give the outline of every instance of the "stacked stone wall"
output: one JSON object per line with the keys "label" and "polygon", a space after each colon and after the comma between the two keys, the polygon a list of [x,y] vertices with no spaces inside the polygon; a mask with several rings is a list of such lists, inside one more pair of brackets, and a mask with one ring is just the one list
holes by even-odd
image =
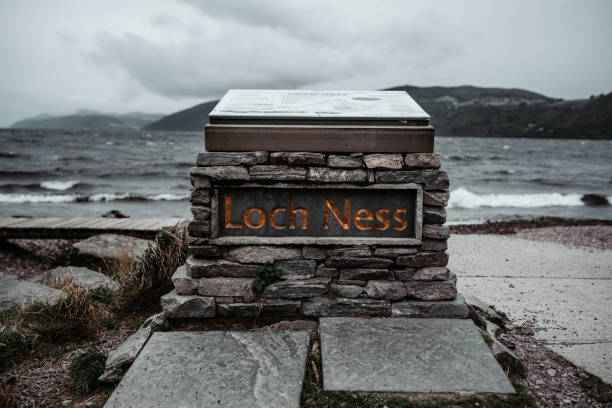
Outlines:
{"label": "stacked stone wall", "polygon": [[[190,169],[192,187],[191,202],[194,219],[189,226],[189,257],[185,266],[177,270],[173,278],[175,290],[162,298],[162,305],[169,317],[247,317],[264,316],[288,318],[330,316],[354,316],[467,317],[467,309],[457,296],[456,277],[448,268],[446,212],[445,208],[449,199],[449,179],[447,173],[441,169],[441,155],[433,153],[407,154],[330,154],[315,152],[206,152],[198,155],[197,166]],[[213,198],[217,187],[264,186],[283,184],[334,187],[342,184],[343,188],[412,183],[422,186],[422,239],[420,245],[361,245],[359,239],[348,238],[339,245],[301,245],[290,239],[281,245],[215,245],[211,235],[211,217],[217,217]],[[267,285],[260,300],[253,291],[252,284],[257,268],[266,263],[272,263],[280,272],[281,280]]]}

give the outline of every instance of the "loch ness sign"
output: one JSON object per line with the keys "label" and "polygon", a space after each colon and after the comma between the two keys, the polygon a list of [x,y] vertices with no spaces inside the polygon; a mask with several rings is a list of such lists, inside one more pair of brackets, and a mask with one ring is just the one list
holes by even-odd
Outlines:
{"label": "loch ness sign", "polygon": [[211,207],[212,212],[211,237],[216,244],[280,243],[287,244],[332,244],[352,239],[357,243],[370,244],[419,244],[421,240],[422,218],[422,187],[416,184],[394,184],[371,187],[341,186],[328,187],[299,185],[220,187],[215,190]]}

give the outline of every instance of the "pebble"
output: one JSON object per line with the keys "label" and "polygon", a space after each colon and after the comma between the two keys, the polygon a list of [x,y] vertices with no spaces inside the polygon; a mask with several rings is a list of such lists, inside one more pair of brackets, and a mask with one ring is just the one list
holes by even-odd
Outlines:
{"label": "pebble", "polygon": [[553,377],[557,376],[556,375],[556,370],[554,369],[549,369],[545,372],[547,372],[548,376]]}
{"label": "pebble", "polygon": [[63,402],[62,400],[62,405],[64,406],[68,406],[72,404],[72,400],[64,400]]}

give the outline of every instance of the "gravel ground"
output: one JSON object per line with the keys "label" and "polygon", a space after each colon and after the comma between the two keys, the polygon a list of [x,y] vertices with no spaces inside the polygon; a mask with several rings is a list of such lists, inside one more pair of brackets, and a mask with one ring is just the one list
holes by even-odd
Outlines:
{"label": "gravel ground", "polygon": [[497,336],[501,342],[513,348],[516,355],[526,368],[526,378],[517,380],[535,399],[538,407],[564,407],[599,408],[612,407],[612,404],[600,402],[586,392],[580,383],[591,378],[584,370],[573,365],[563,358],[545,347],[541,341],[536,340],[534,336],[535,332],[534,325],[530,321]]}
{"label": "gravel ground", "polygon": [[567,246],[588,247],[608,250],[612,250],[612,225],[595,225],[593,226],[561,226],[541,228],[525,229],[516,233],[517,237],[534,240],[559,243]]}
{"label": "gravel ground", "polygon": [[54,265],[63,261],[68,256],[68,252],[75,240],[47,239],[12,239],[7,241],[0,240],[0,275],[16,275],[23,279],[26,279],[44,272]]}

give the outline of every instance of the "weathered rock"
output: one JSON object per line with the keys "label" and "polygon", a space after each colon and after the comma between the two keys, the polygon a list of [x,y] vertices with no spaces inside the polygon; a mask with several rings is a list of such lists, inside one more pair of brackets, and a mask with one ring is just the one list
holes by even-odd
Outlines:
{"label": "weathered rock", "polygon": [[226,255],[226,258],[235,262],[248,263],[256,263],[261,264],[269,262],[272,263],[276,261],[299,259],[302,255],[302,251],[298,248],[291,248],[280,246],[242,246],[231,249]]}
{"label": "weathered rock", "polygon": [[325,157],[322,153],[306,152],[275,152],[270,154],[270,159],[272,163],[277,164],[295,166],[318,166],[325,165]]}
{"label": "weathered rock", "polygon": [[417,269],[413,268],[404,268],[402,269],[397,269],[393,270],[393,272],[396,278],[401,281],[405,281],[412,280],[413,277]]}
{"label": "weathered rock", "polygon": [[358,246],[356,247],[342,247],[330,250],[327,251],[327,255],[331,257],[369,257],[372,255],[369,246]]}
{"label": "weathered rock", "polygon": [[256,300],[252,288],[252,279],[242,278],[208,278],[206,279],[201,279],[198,288],[198,294],[202,296],[236,296],[243,297],[245,302]]}
{"label": "weathered rock", "polygon": [[391,307],[392,311],[392,316],[397,317],[426,318],[469,318],[469,310],[462,296],[458,293],[456,299],[447,301],[404,301],[392,303]]}
{"label": "weathered rock", "polygon": [[423,239],[422,242],[422,249],[425,251],[444,251],[448,249],[447,240],[445,239]]}
{"label": "weathered rock", "polygon": [[302,167],[295,167],[279,165],[258,165],[250,168],[250,175],[252,180],[304,180],[306,176],[306,169]]}
{"label": "weathered rock", "polygon": [[447,191],[423,191],[423,204],[426,205],[431,206],[446,207],[448,203],[451,194]]}
{"label": "weathered rock", "polygon": [[401,256],[397,258],[396,263],[398,265],[417,268],[432,266],[446,266],[448,262],[448,253],[432,252],[421,252],[414,255]]}
{"label": "weathered rock", "polygon": [[411,280],[422,281],[442,281],[450,279],[450,272],[448,268],[444,267],[424,267],[416,270]]}
{"label": "weathered rock", "polygon": [[99,381],[107,383],[113,383],[121,380],[126,371],[136,358],[148,340],[152,332],[149,321],[149,324],[145,324],[135,333],[129,337],[116,349],[110,352],[107,358],[103,374],[99,377]]}
{"label": "weathered rock", "polygon": [[189,235],[187,235],[185,240],[186,240],[187,245],[192,246],[200,246],[207,245],[209,241],[209,239],[208,238],[196,237]]}
{"label": "weathered rock", "polygon": [[[299,316],[301,301],[281,299],[267,299],[261,303],[239,303],[221,304],[217,305],[217,309],[219,316],[226,317],[251,317],[262,316],[285,317],[295,317]],[[261,305],[261,310],[259,309]]]}
{"label": "weathered rock", "polygon": [[186,265],[183,265],[177,268],[171,279],[176,291],[180,295],[192,295],[197,292],[197,288],[199,284],[198,280],[193,278],[189,276],[187,270]]}
{"label": "weathered rock", "polygon": [[188,250],[189,254],[199,257],[209,257],[213,258],[222,256],[217,246],[211,245],[203,245],[195,246],[189,245]]}
{"label": "weathered rock", "polygon": [[405,164],[410,168],[420,168],[439,169],[441,166],[441,158],[440,154],[436,153],[412,153],[410,154],[406,154],[405,159]]}
{"label": "weathered rock", "polygon": [[354,169],[350,170],[346,169],[339,169],[324,167],[312,167],[308,169],[307,178],[309,181],[331,183],[365,182],[367,181],[368,175],[366,171],[362,169]]}
{"label": "weathered rock", "polygon": [[395,257],[415,254],[417,252],[417,248],[411,247],[379,247],[375,249],[374,255],[384,257]]}
{"label": "weathered rock", "polygon": [[605,195],[597,194],[586,194],[581,197],[581,201],[586,204],[584,205],[591,206],[609,206],[610,204],[609,200],[608,199]]}
{"label": "weathered rock", "polygon": [[306,259],[322,260],[326,258],[327,257],[326,252],[322,249],[315,247],[303,247],[302,252],[303,257]]}
{"label": "weathered rock", "polygon": [[[515,369],[524,371],[525,369],[522,363],[514,353],[507,347],[497,339],[497,332],[500,328],[495,324],[485,319],[486,325],[486,330],[492,343],[489,347],[498,362],[504,367],[514,367]],[[554,368],[552,375],[556,374]],[[547,374],[552,374],[547,371]]]}
{"label": "weathered rock", "polygon": [[245,167],[239,166],[212,166],[208,167],[190,167],[190,175],[193,177],[209,177],[214,180],[241,180],[246,181],[250,180],[249,172]]}
{"label": "weathered rock", "polygon": [[67,295],[63,291],[56,289],[37,283],[18,279],[15,275],[7,275],[5,276],[0,276],[0,312],[15,307],[23,308],[34,302],[54,304]]}
{"label": "weathered rock", "polygon": [[205,188],[207,189],[211,187],[211,181],[210,177],[198,176],[190,175],[190,179],[191,183],[192,186],[198,188]]}
{"label": "weathered rock", "polygon": [[387,269],[356,268],[349,268],[345,269],[340,269],[340,279],[344,280],[355,281],[380,280],[388,279],[391,274]]}
{"label": "weathered rock", "polygon": [[372,169],[400,169],[403,167],[404,161],[401,154],[370,154],[363,157],[363,159],[367,168]]}
{"label": "weathered rock", "polygon": [[289,280],[296,280],[313,278],[315,275],[315,271],[317,264],[315,260],[289,260],[287,261],[279,261],[274,264],[278,269],[281,273],[281,278]]}
{"label": "weathered rock", "polygon": [[337,276],[338,274],[338,269],[336,268],[329,268],[321,266],[318,266],[316,270],[316,271],[315,275],[319,277],[324,277],[333,278]]}
{"label": "weathered rock", "polygon": [[312,278],[314,279],[302,280],[288,280],[276,282],[269,285],[265,288],[263,294],[265,298],[279,298],[296,299],[320,296],[327,292],[327,286],[330,280],[329,278]]}
{"label": "weathered rock", "polygon": [[394,262],[390,259],[386,258],[364,257],[349,257],[330,257],[326,259],[325,264],[331,267],[352,268],[356,267],[371,268],[383,268],[387,267]]}
{"label": "weathered rock", "polygon": [[191,192],[191,196],[190,201],[193,205],[203,206],[207,206],[210,205],[210,190],[208,189],[200,188],[196,188]]}
{"label": "weathered rock", "polygon": [[407,296],[407,289],[404,287],[403,282],[397,281],[377,281],[373,280],[368,282],[365,288],[365,291],[369,298],[392,300],[393,301],[399,300]]}
{"label": "weathered rock", "polygon": [[448,226],[444,225],[427,224],[423,226],[422,234],[424,238],[429,238],[434,239],[445,240],[450,237],[450,231]]}
{"label": "weathered rock", "polygon": [[328,316],[389,316],[391,312],[390,302],[386,300],[370,299],[365,298],[351,299],[344,298],[332,299],[325,297],[319,297],[303,301],[301,311],[304,316],[311,316],[315,317]]}
{"label": "weathered rock", "polygon": [[111,234],[104,234],[91,237],[85,240],[79,241],[73,244],[73,253],[71,256],[71,263],[75,265],[87,265],[93,263],[100,263],[117,262],[126,258],[137,258],[143,256],[148,247],[153,244],[152,241],[126,236]]}
{"label": "weathered rock", "polygon": [[199,153],[197,157],[197,166],[236,166],[245,165],[250,166],[265,163],[268,159],[268,153],[264,151],[256,151],[252,152],[207,152]]}
{"label": "weathered rock", "polygon": [[442,224],[446,222],[446,210],[442,207],[428,206],[424,206],[424,223],[433,224]]}
{"label": "weathered rock", "polygon": [[255,277],[257,266],[255,265],[247,265],[222,259],[209,259],[197,258],[190,256],[187,260],[186,265],[188,274],[193,278],[212,277],[222,277],[245,278]]}
{"label": "weathered rock", "polygon": [[222,296],[218,296],[220,297],[215,297],[215,301],[216,305],[222,304],[233,303],[242,303],[243,300],[234,300],[238,298],[241,299],[243,298],[238,297]]}
{"label": "weathered rock", "polygon": [[451,273],[451,278],[445,281],[432,281],[428,282],[424,281],[406,281],[404,284],[408,292],[408,296],[417,299],[430,301],[443,300],[454,300],[457,294],[456,283],[456,276]]}
{"label": "weathered rock", "polygon": [[215,298],[193,295],[178,295],[175,289],[169,293],[161,297],[160,301],[162,309],[167,316],[171,318],[207,318],[215,316]]}
{"label": "weathered rock", "polygon": [[411,183],[424,184],[424,190],[448,190],[449,186],[449,180],[448,175],[445,171],[433,170],[403,171],[399,171],[395,170],[391,171],[381,170],[376,170],[376,181],[380,183]]}
{"label": "weathered rock", "polygon": [[363,293],[363,287],[358,285],[344,285],[332,284],[331,286],[333,290],[337,292],[341,297],[346,298],[354,298],[358,296]]}
{"label": "weathered rock", "polygon": [[365,287],[366,283],[366,281],[364,280],[359,280],[341,279],[337,279],[336,283],[339,285],[352,285],[356,286]]}
{"label": "weathered rock", "polygon": [[360,157],[355,157],[339,155],[329,155],[327,162],[327,166],[334,168],[361,168],[363,163],[362,158]]}
{"label": "weathered rock", "polygon": [[201,206],[192,206],[190,209],[195,220],[208,220],[210,217],[210,209],[209,207]]}
{"label": "weathered rock", "polygon": [[194,220],[189,223],[188,227],[188,231],[190,235],[200,237],[209,237],[210,233],[210,222],[207,220]]}
{"label": "weathered rock", "polygon": [[170,323],[168,317],[165,313],[159,313],[149,317],[143,324],[143,327],[149,326],[152,332],[163,331],[167,331],[170,327]]}
{"label": "weathered rock", "polygon": [[85,267],[77,267],[70,266],[66,267],[57,267],[37,276],[33,277],[30,281],[52,286],[57,286],[70,281],[79,286],[84,288],[93,289],[102,287],[111,290],[117,290],[120,286],[108,276],[99,272],[90,269]]}
{"label": "weathered rock", "polygon": [[317,335],[318,329],[318,322],[310,320],[295,320],[291,321],[283,321],[264,326],[255,330],[255,331],[272,332],[294,331],[298,331],[309,332],[311,336]]}

